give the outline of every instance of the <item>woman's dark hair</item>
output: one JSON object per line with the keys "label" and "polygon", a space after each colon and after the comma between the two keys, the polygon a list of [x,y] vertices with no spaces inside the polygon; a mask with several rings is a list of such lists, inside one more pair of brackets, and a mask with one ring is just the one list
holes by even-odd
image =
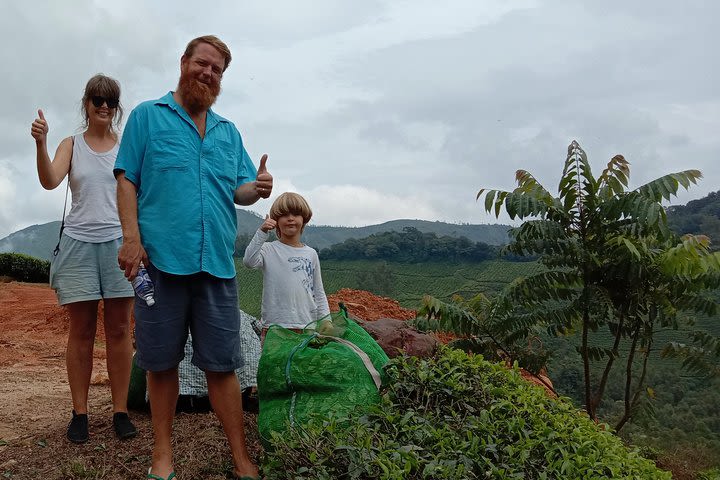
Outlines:
{"label": "woman's dark hair", "polygon": [[115,111],[111,128],[113,132],[120,127],[123,115],[123,109],[121,103],[119,103],[120,95],[120,85],[118,81],[102,74],[97,74],[88,80],[84,92],[81,104],[81,114],[83,118],[83,128],[88,128],[89,122],[87,108],[87,104],[93,96],[100,96],[112,99],[118,99],[118,105]]}

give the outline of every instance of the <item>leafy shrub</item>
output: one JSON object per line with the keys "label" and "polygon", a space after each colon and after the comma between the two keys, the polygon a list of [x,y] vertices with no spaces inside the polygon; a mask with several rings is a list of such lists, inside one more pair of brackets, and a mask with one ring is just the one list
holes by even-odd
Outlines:
{"label": "leafy shrub", "polygon": [[701,472],[698,476],[698,480],[716,480],[720,479],[720,468],[713,468],[713,469],[703,472]]}
{"label": "leafy shrub", "polygon": [[480,356],[470,356],[459,350],[443,348],[434,359],[398,358],[391,361],[387,368],[390,381],[379,405],[353,415],[348,419],[316,417],[303,428],[273,439],[274,451],[268,454],[264,467],[268,479],[409,479],[542,479],[671,478],[670,474],[657,469],[651,461],[643,458],[634,450],[628,450],[617,437],[597,426],[564,399],[553,399],[521,378],[518,372],[486,361]]}
{"label": "leafy shrub", "polygon": [[0,253],[0,276],[8,276],[19,281],[38,283],[47,283],[49,279],[50,262],[26,255],[15,253]]}

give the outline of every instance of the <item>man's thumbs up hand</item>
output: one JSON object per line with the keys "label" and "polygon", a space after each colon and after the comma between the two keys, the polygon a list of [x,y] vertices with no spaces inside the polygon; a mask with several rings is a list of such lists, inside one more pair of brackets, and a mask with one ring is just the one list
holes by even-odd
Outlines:
{"label": "man's thumbs up hand", "polygon": [[266,163],[268,157],[265,153],[261,158],[255,183],[256,192],[260,198],[269,198],[272,192],[273,182],[273,176],[268,172]]}

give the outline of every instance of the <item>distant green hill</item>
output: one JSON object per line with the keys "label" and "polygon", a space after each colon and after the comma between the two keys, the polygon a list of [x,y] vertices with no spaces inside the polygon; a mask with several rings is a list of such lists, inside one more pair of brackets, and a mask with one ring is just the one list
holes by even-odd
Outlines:
{"label": "distant green hill", "polygon": [[463,236],[474,242],[481,242],[490,245],[504,245],[508,243],[508,231],[511,226],[498,224],[481,225],[477,224],[452,224],[438,221],[410,220],[404,219],[402,220],[395,220],[375,225],[360,227],[349,227],[315,226],[310,222],[304,233],[305,242],[317,249],[322,249],[344,241],[350,238],[364,238],[370,235],[390,231],[402,232],[405,227],[412,227],[424,233],[434,233],[440,236],[459,237]]}
{"label": "distant green hill", "polygon": [[[455,224],[417,220],[396,220],[380,224],[362,227],[341,227],[308,225],[303,235],[304,242],[319,250],[352,238],[363,238],[375,233],[390,231],[402,232],[404,227],[412,227],[422,232],[428,232],[453,237],[465,237],[474,242],[481,242],[491,245],[503,245],[507,243],[509,226],[496,224],[488,225]],[[11,252],[22,253],[46,260],[50,259],[51,253],[56,244],[60,225],[59,220],[44,224],[31,226],[13,233],[0,240],[0,252]],[[237,209],[238,235],[253,235],[262,222],[264,218],[250,210]]]}
{"label": "distant green hill", "polygon": [[60,227],[61,221],[48,222],[50,223],[31,226],[13,233],[0,240],[0,253],[12,252],[17,253],[21,253],[45,260],[49,260],[58,241]]}
{"label": "distant green hill", "polygon": [[[55,221],[44,224],[33,225],[13,233],[4,238],[0,239],[0,253],[10,252],[21,253],[45,260],[50,260],[51,254],[57,243],[60,226],[61,221]],[[238,228],[238,233],[252,235],[262,222],[262,217],[253,212],[245,210],[237,210]]]}

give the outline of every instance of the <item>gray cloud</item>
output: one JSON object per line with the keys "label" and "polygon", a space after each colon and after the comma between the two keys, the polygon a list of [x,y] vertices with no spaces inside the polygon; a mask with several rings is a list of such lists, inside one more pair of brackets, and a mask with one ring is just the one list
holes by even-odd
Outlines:
{"label": "gray cloud", "polygon": [[[0,61],[8,67],[1,81],[5,96],[0,129],[0,237],[25,226],[60,218],[62,191],[44,192],[37,182],[29,126],[38,107],[44,108],[51,125],[50,143],[53,147],[79,127],[78,102],[86,79],[100,70],[121,80],[124,104],[129,109],[142,100],[158,97],[176,86],[179,56],[190,37],[215,32],[233,48],[234,60],[223,81],[223,92],[215,109],[238,124],[253,158],[267,152],[279,188],[293,189],[311,197],[317,224],[352,224],[381,222],[401,215],[461,222],[492,222],[474,198],[480,187],[512,189],[515,169],[530,169],[548,188],[555,189],[568,143],[575,138],[584,146],[597,173],[616,152],[631,160],[634,186],[666,173],[691,168],[701,168],[706,179],[677,201],[683,203],[719,188],[720,172],[714,167],[720,150],[719,62],[710,50],[720,35],[714,25],[720,6],[702,1],[676,2],[470,1],[324,1],[311,7],[290,1],[269,6],[222,1],[203,10],[188,2],[125,2],[111,5],[85,0],[72,3],[7,4],[0,26],[13,43],[0,47]],[[269,208],[266,201],[253,208],[261,213]]]}

